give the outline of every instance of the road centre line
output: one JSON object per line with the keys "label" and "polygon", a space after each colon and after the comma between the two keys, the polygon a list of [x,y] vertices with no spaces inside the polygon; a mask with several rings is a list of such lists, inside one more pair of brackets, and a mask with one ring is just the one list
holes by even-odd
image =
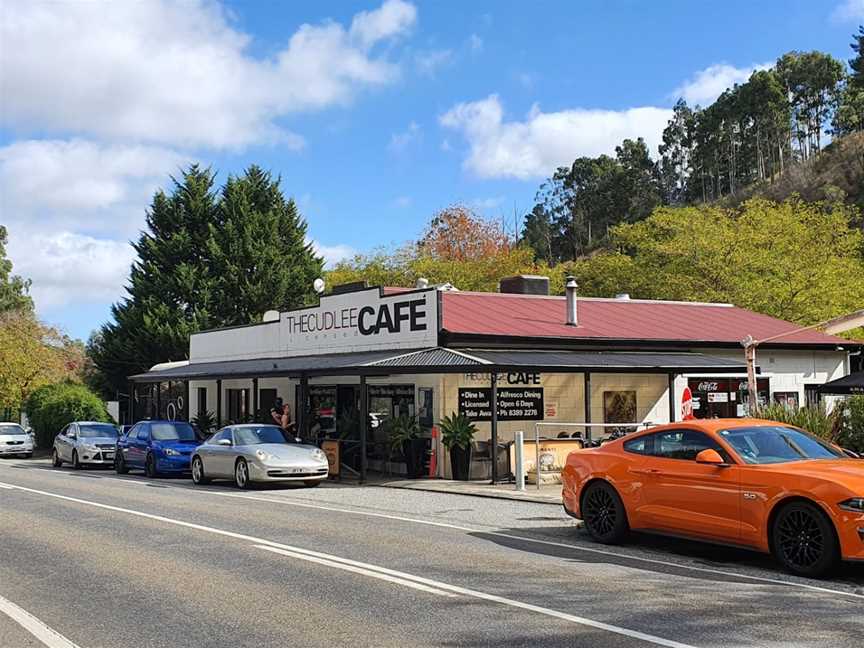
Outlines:
{"label": "road centre line", "polygon": [[[254,545],[274,548],[297,554],[325,559],[332,562],[361,567],[384,574],[393,571],[385,568],[288,545],[248,535],[125,508],[11,484],[13,489],[102,509],[121,513],[248,542]],[[621,627],[616,626],[569,614],[555,610],[444,583],[416,576],[395,572],[403,577],[407,576],[414,582],[428,585],[436,589],[446,590],[454,593],[529,611],[577,624],[644,641],[668,648],[695,648],[689,645]]]}
{"label": "road centre line", "polygon": [[351,564],[334,560],[332,555],[327,559],[316,556],[260,544],[254,546],[277,554],[359,574],[398,584],[444,597],[457,598],[456,594],[420,583],[415,581],[411,575],[396,571],[401,576],[397,576],[370,568],[375,566],[363,563]]}
{"label": "road centre line", "polygon": [[33,615],[14,603],[0,595],[0,612],[4,613],[37,639],[48,648],[80,648],[76,644],[53,629]]}
{"label": "road centre line", "polygon": [[[455,524],[368,511],[349,509],[291,501],[280,498],[270,498],[238,493],[228,493],[206,489],[164,485],[164,488],[207,494],[216,496],[249,500],[346,514],[380,518],[417,524],[445,528],[476,534],[482,534],[507,539],[628,560],[666,567],[732,578],[743,579],[765,584],[802,589],[823,594],[832,594],[864,601],[864,594],[762,576],[751,575],[707,567],[702,567],[590,547],[520,536],[487,529],[467,527]],[[107,479],[134,484],[145,484],[133,480],[114,477],[103,477]],[[48,470],[48,474],[70,476],[68,472],[58,473]]]}
{"label": "road centre line", "polygon": [[[619,634],[651,643],[672,648],[694,648],[689,645],[604,623],[539,606],[525,603],[475,590],[452,585],[442,582],[412,575],[404,574],[413,580],[452,592],[452,596],[462,595],[522,609],[593,628]],[[263,545],[256,545],[256,547],[280,554],[297,557],[290,552]],[[342,567],[349,567],[355,564],[366,564],[335,557],[331,557],[340,562],[345,563]],[[375,569],[385,573],[402,574],[404,573],[385,568],[374,566]],[[320,561],[327,565],[326,561]]]}

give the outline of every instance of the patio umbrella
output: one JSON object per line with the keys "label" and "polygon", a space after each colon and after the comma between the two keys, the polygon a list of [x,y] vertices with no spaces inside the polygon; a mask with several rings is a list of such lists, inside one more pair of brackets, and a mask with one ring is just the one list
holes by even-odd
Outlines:
{"label": "patio umbrella", "polygon": [[864,394],[864,371],[860,371],[826,383],[819,387],[818,391],[822,394],[848,395],[853,394]]}

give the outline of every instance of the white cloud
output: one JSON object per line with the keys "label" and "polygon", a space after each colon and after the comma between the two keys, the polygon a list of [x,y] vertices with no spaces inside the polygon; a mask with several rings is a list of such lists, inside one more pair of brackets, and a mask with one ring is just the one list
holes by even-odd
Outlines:
{"label": "white cloud", "polygon": [[311,245],[317,254],[325,259],[325,267],[329,268],[341,261],[352,257],[356,255],[357,251],[349,245],[342,244],[330,245],[325,245],[314,240],[310,240]]}
{"label": "white cloud", "polygon": [[123,290],[135,253],[129,242],[95,237],[66,231],[43,231],[26,228],[14,229],[10,230],[8,253],[13,262],[16,274],[32,279],[31,293],[40,312],[53,310],[73,302],[104,302],[116,300]]}
{"label": "white cloud", "polygon": [[454,59],[453,51],[449,49],[442,49],[440,50],[434,50],[419,52],[415,55],[415,64],[419,73],[426,76],[433,77],[439,69],[452,63]]}
{"label": "white cloud", "polygon": [[486,210],[491,210],[499,207],[504,204],[505,198],[502,196],[495,196],[497,197],[477,198],[471,201],[471,205],[477,209]]}
{"label": "white cloud", "polygon": [[851,22],[864,20],[864,0],[846,0],[833,9],[831,16],[832,21],[840,23]]}
{"label": "white cloud", "polygon": [[674,98],[682,98],[691,106],[699,105],[704,107],[712,103],[729,87],[746,82],[754,71],[767,69],[773,66],[773,62],[755,64],[748,67],[739,68],[724,63],[712,65],[698,72],[689,80],[674,90],[672,94]]}
{"label": "white cloud", "polygon": [[347,104],[360,89],[390,83],[398,77],[398,67],[372,49],[381,42],[407,34],[416,21],[416,7],[402,0],[387,0],[377,9],[356,14],[349,29],[335,22],[300,25],[274,57],[260,58],[249,53],[250,36],[238,30],[218,3],[205,0],[101,3],[95,2],[42,3],[25,0],[7,0],[0,21],[0,59],[3,69],[0,92],[3,97],[2,125],[23,132],[69,133],[177,146],[235,148],[254,143],[280,143],[293,149],[302,147],[303,139],[275,124],[279,116]]}
{"label": "white cloud", "polygon": [[412,197],[408,196],[400,196],[395,198],[393,202],[393,206],[402,209],[410,207],[413,203]]}
{"label": "white cloud", "polygon": [[558,166],[571,163],[576,157],[615,153],[613,148],[626,138],[643,137],[652,151],[660,143],[662,131],[673,114],[671,110],[653,107],[642,107],[619,111],[575,109],[544,113],[535,105],[523,121],[504,121],[503,108],[497,95],[491,95],[483,100],[458,104],[439,118],[442,126],[461,132],[469,143],[469,153],[463,164],[464,168],[483,178],[508,177],[523,179],[542,178],[552,173]]}
{"label": "white cloud", "polygon": [[391,37],[403,35],[409,31],[416,22],[417,11],[415,6],[402,0],[387,0],[378,10],[361,12],[354,17],[350,30],[351,36],[360,42],[363,47],[369,47],[380,41]]}
{"label": "white cloud", "polygon": [[388,147],[390,151],[397,154],[403,152],[412,145],[422,140],[422,130],[416,122],[411,121],[406,130],[392,134]]}
{"label": "white cloud", "polygon": [[155,189],[167,181],[167,175],[175,172],[190,161],[190,157],[166,148],[138,145],[100,144],[85,140],[21,140],[0,148],[0,222],[41,228],[45,232],[61,229],[95,232],[110,232],[127,234],[136,230],[144,220],[144,211]]}

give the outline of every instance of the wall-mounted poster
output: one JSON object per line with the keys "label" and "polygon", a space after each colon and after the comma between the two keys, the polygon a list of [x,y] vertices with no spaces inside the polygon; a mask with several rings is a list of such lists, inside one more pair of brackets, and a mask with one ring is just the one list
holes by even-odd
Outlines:
{"label": "wall-mounted poster", "polygon": [[636,391],[606,391],[603,393],[604,413],[604,423],[636,423],[637,407]]}
{"label": "wall-mounted poster", "polygon": [[433,424],[433,388],[418,388],[418,420],[421,427],[427,428],[431,428]]}

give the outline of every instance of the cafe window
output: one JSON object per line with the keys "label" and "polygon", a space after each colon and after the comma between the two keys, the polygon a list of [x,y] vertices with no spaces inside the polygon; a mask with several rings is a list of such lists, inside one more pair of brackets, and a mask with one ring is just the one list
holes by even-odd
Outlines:
{"label": "cafe window", "polygon": [[774,402],[792,409],[799,409],[799,396],[798,392],[775,392],[773,396]]}
{"label": "cafe window", "polygon": [[228,405],[228,417],[229,421],[235,423],[242,422],[246,422],[249,412],[249,389],[227,389]]}
{"label": "cafe window", "polygon": [[637,400],[636,391],[605,391],[603,394],[604,416],[604,423],[635,423],[637,415]]}

